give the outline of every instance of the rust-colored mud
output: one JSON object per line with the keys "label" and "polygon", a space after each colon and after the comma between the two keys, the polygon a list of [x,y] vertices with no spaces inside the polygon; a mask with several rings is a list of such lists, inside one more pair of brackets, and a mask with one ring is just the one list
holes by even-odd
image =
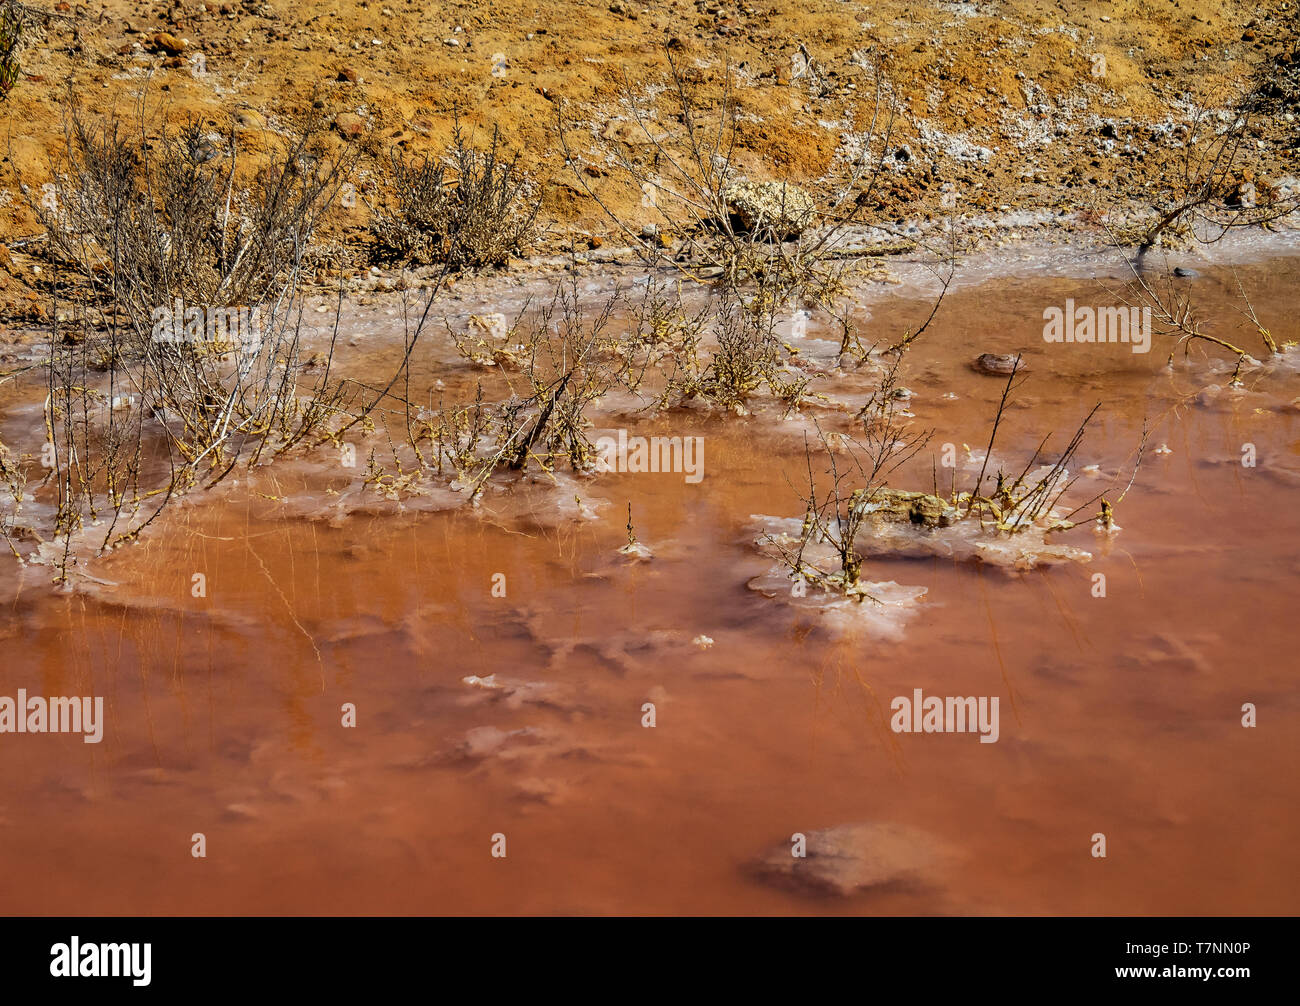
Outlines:
{"label": "rust-colored mud", "polygon": [[[241,486],[208,500],[198,497],[94,569],[117,587],[57,596],[41,585],[49,570],[5,564],[0,694],[102,694],[109,719],[101,745],[66,736],[0,736],[0,912],[26,913],[1291,913],[1300,907],[1295,588],[1300,565],[1300,431],[1295,370],[1249,375],[1243,396],[1196,397],[1229,375],[1199,351],[1169,375],[1159,348],[1141,357],[1123,347],[1045,346],[1042,307],[1097,295],[1090,281],[1001,280],[956,294],[905,364],[918,423],[936,429],[932,443],[983,448],[1001,383],[968,368],[977,353],[1024,350],[1031,369],[1000,438],[1000,453],[1023,459],[1048,429],[1063,440],[1096,400],[1105,406],[1076,461],[1112,473],[1130,470],[1145,416],[1153,430],[1137,484],[1116,513],[1122,531],[1108,541],[1084,527],[1063,538],[1094,553],[1093,563],[1018,573],[934,560],[869,563],[869,577],[928,586],[929,596],[898,642],[830,631],[815,612],[776,603],[745,587],[767,564],[752,548],[751,514],[797,515],[803,438],[764,413],[750,419],[665,415],[634,430],[705,436],[705,479],[695,486],[672,474],[607,475],[577,484],[600,520],[556,523],[549,515],[565,492],[540,482],[489,495],[480,511],[381,513],[312,521]],[[910,883],[836,899],[769,885],[751,864],[794,834],[859,822],[891,822],[928,833],[951,854]],[[898,735],[889,730],[889,701],[920,686],[927,694],[1000,696],[1001,738],[991,745],[968,735]],[[1300,261],[1281,259],[1240,271],[1277,340],[1298,339],[1294,292]],[[265,469],[255,489],[304,509],[329,501],[306,462]],[[1208,312],[1237,317],[1230,273],[1198,279]],[[918,314],[917,304],[875,305],[871,326],[883,339]],[[637,538],[656,552],[652,562],[628,565],[618,553],[631,500]],[[908,471],[916,488],[931,488],[930,452]],[[641,727],[643,703],[656,703],[657,727]],[[341,727],[342,704],[356,703],[356,728]],[[493,834],[507,836],[507,858],[490,856]],[[1107,858],[1089,854],[1096,832],[1107,835]],[[206,575],[207,597],[191,597],[193,573]],[[206,835],[207,858],[191,857],[193,834]],[[1258,707],[1258,727],[1240,724],[1246,702]],[[507,597],[492,597],[492,574],[505,574]],[[1106,574],[1106,597],[1093,597],[1093,573]],[[1244,443],[1256,448],[1257,467],[1240,464]]]}

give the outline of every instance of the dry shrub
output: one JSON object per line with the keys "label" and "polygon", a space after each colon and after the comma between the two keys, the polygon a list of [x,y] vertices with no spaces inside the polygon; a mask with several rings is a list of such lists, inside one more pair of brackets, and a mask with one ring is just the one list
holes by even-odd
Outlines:
{"label": "dry shrub", "polygon": [[75,106],[70,113],[61,158],[54,166],[53,198],[34,205],[47,231],[45,255],[55,274],[46,368],[46,451],[52,463],[36,493],[52,496],[57,556],[45,551],[63,579],[81,546],[103,549],[138,536],[180,492],[221,481],[240,464],[249,467],[305,442],[320,444],[372,407],[359,387],[331,376],[339,314],[326,352],[308,357],[304,350],[303,267],[322,217],[345,178],[351,161],[331,158],[316,119],[309,120],[286,142],[243,168],[233,130],[211,135],[196,120],[151,139],[144,113],[130,128],[115,120],[91,123]]}
{"label": "dry shrub", "polygon": [[26,8],[12,0],[3,0],[0,4],[0,102],[6,98],[16,83],[21,71],[18,53],[23,41],[23,30]]}
{"label": "dry shrub", "polygon": [[373,254],[380,262],[443,263],[455,269],[505,265],[511,255],[521,255],[536,235],[540,204],[518,166],[519,155],[506,156],[496,127],[486,152],[474,150],[458,120],[453,127],[453,142],[441,159],[404,154],[395,149],[389,154],[391,201],[374,211],[371,228],[375,241]]}
{"label": "dry shrub", "polygon": [[114,118],[90,122],[74,100],[65,124],[64,145],[54,167],[53,200],[28,198],[48,237],[48,256],[71,269],[124,315],[142,342],[151,331],[153,311],[176,302],[207,307],[266,305],[296,288],[306,252],[325,213],[352,166],[351,155],[329,156],[319,118],[308,118],[290,138],[247,171],[241,171],[241,153],[233,126],[220,133],[207,130],[197,118],[151,139],[143,107],[130,125]]}

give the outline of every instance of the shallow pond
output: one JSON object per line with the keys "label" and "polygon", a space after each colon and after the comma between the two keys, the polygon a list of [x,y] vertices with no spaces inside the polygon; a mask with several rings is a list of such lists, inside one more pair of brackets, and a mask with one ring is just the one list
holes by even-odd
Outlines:
{"label": "shallow pond", "polygon": [[[0,694],[103,695],[107,717],[102,744],[64,735],[1,735],[0,907],[6,914],[159,913],[1293,913],[1300,904],[1300,875],[1291,867],[1300,831],[1295,578],[1300,571],[1300,390],[1294,353],[1229,388],[1226,357],[1197,347],[1168,371],[1162,350],[1043,342],[1044,307],[1105,297],[1093,278],[996,277],[956,291],[902,366],[915,424],[934,431],[930,444],[892,483],[930,491],[943,444],[955,446],[959,481],[983,452],[1003,382],[970,367],[977,354],[1023,352],[1027,367],[994,454],[1017,472],[1047,432],[1058,450],[1094,403],[1103,405],[1076,457],[1082,501],[1090,477],[1128,482],[1145,419],[1151,431],[1141,468],[1108,536],[1085,526],[1058,537],[1092,559],[1022,570],[934,555],[867,559],[865,577],[926,589],[898,623],[768,597],[748,585],[772,565],[754,547],[756,519],[797,516],[809,415],[787,419],[772,405],[744,417],[687,412],[598,415],[599,430],[703,438],[703,478],[637,472],[503,482],[470,511],[449,494],[397,504],[356,492],[361,475],[320,454],[277,463],[168,511],[140,542],[93,563],[94,581],[54,594],[46,567],[0,563]],[[865,822],[913,836],[847,854],[886,859],[863,885],[834,894],[761,869],[799,834]],[[996,744],[967,733],[894,733],[890,702],[919,688],[927,695],[999,697],[1001,723]],[[1276,257],[1237,269],[1257,312],[1280,342],[1300,339],[1300,258]],[[349,373],[379,379],[401,346],[392,297],[357,310]],[[1242,334],[1234,274],[1214,266],[1193,281],[1203,314]],[[906,293],[872,296],[865,341],[888,340],[928,311]],[[437,332],[415,379],[463,392],[477,376]],[[486,287],[439,303],[454,323],[495,306]],[[850,401],[867,386],[852,371],[832,373],[818,389]],[[6,440],[39,422],[8,388]],[[829,326],[814,318],[801,345],[807,358],[828,357]],[[623,556],[629,502],[646,562]],[[1243,703],[1256,705],[1258,726],[1242,727]],[[195,833],[206,836],[206,859],[190,855]],[[193,574],[204,574],[207,596],[192,597]],[[1092,856],[1095,833],[1106,835],[1106,858]]]}

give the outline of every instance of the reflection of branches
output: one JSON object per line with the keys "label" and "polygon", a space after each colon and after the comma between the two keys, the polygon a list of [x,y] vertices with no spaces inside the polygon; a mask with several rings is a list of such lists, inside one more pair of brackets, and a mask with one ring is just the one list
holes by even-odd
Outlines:
{"label": "reflection of branches", "polygon": [[1279,352],[1279,348],[1270,331],[1262,324],[1257,315],[1250,299],[1246,292],[1235,266],[1232,271],[1237,283],[1239,293],[1245,305],[1242,313],[1254,326],[1271,354]]}
{"label": "reflection of branches", "polygon": [[931,268],[941,284],[941,288],[933,303],[929,314],[919,328],[914,331],[907,329],[901,339],[886,351],[890,353],[902,353],[926,331],[934,320],[954,278],[956,272],[957,252],[957,242],[956,229],[950,226],[950,247],[942,259],[943,267],[936,265]]}
{"label": "reflection of branches", "polygon": [[567,456],[574,469],[588,469],[593,462],[592,447],[584,432],[586,407],[605,393],[616,378],[600,358],[608,342],[607,333],[619,298],[611,296],[593,316],[587,316],[580,305],[576,271],[567,289],[561,284],[551,302],[543,307],[534,323],[535,337],[530,340],[530,354],[523,371],[531,394],[524,400],[537,409],[537,416],[510,453],[510,468],[522,469],[530,457],[537,457],[544,470],[555,456]]}
{"label": "reflection of branches", "polygon": [[[1198,340],[1218,346],[1236,355],[1237,363],[1231,378],[1232,383],[1238,382],[1242,366],[1252,359],[1246,350],[1223,338],[1205,332],[1193,301],[1185,286],[1178,284],[1173,270],[1167,261],[1160,275],[1156,278],[1138,262],[1126,258],[1125,262],[1132,278],[1128,288],[1140,303],[1150,310],[1153,319],[1164,335],[1175,336],[1175,341],[1169,352],[1168,363],[1172,363],[1178,348],[1182,345],[1186,356],[1192,343]],[[1255,325],[1268,351],[1277,353],[1277,346],[1268,330],[1260,324],[1238,279],[1239,290],[1249,309],[1248,316]],[[1128,295],[1119,292],[1119,298],[1130,305],[1134,301]]]}

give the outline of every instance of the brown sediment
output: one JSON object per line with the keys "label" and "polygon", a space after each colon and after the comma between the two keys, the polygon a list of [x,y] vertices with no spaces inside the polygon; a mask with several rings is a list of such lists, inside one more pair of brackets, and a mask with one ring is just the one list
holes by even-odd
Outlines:
{"label": "brown sediment", "polygon": [[[169,511],[139,542],[96,561],[72,594],[47,590],[48,569],[3,562],[0,694],[103,695],[107,714],[105,740],[1,734],[0,854],[14,869],[0,894],[5,913],[896,913],[1263,914],[1295,912],[1300,890],[1289,864],[1299,831],[1292,611],[1300,524],[1291,496],[1300,477],[1294,365],[1288,356],[1226,388],[1234,362],[1199,349],[1168,373],[1158,343],[1144,356],[1117,345],[1047,345],[1041,337],[1044,306],[1106,296],[1092,280],[1011,277],[958,291],[902,365],[911,412],[963,461],[980,456],[1002,386],[969,369],[974,351],[1024,355],[1031,368],[1008,408],[994,457],[1024,462],[1049,430],[1048,463],[1094,400],[1105,404],[1072,463],[1085,480],[1126,482],[1145,423],[1153,446],[1109,536],[1083,526],[1058,539],[1093,552],[1092,563],[1021,572],[945,560],[866,557],[863,576],[928,588],[896,637],[810,607],[776,604],[745,585],[770,564],[753,548],[752,515],[800,512],[788,474],[801,468],[806,421],[771,402],[744,418],[684,411],[642,416],[596,412],[600,427],[705,438],[706,478],[693,486],[678,473],[526,474],[494,482],[474,511],[437,499],[346,496],[361,478],[322,453],[277,463]],[[953,854],[910,861],[896,842],[839,882],[799,891],[754,875],[753,864],[792,836],[918,835]],[[1001,737],[893,734],[889,700],[919,687],[932,694],[1000,696]],[[1237,270],[1279,344],[1300,340],[1292,299],[1300,260],[1282,257]],[[401,336],[381,302],[350,373],[386,373]],[[1242,330],[1232,273],[1208,268],[1197,281],[1206,313]],[[442,339],[418,373],[462,395],[478,376]],[[872,305],[866,344],[902,330],[926,307],[901,298]],[[6,443],[31,422],[15,381],[1,389]],[[945,494],[926,452],[894,484]],[[833,371],[820,389],[849,401],[869,378]],[[835,332],[816,323],[803,352],[834,351]],[[627,561],[628,507],[648,561]],[[473,299],[444,306],[459,317],[494,309]],[[1107,860],[1088,854],[1095,832],[1108,835]],[[1245,702],[1259,707],[1259,728],[1241,727]],[[489,855],[494,833],[507,835],[507,859]],[[202,832],[208,857],[191,858],[191,835]],[[343,703],[356,704],[356,727],[343,727]],[[643,727],[644,703],[654,703],[656,726]],[[1240,464],[1248,442],[1258,465]]]}

